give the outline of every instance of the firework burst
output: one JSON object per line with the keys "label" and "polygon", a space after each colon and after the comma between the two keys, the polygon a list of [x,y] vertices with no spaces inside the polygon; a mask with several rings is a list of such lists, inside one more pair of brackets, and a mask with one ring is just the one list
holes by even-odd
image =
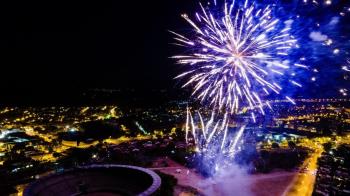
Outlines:
{"label": "firework burst", "polygon": [[[288,58],[288,53],[292,48],[296,46],[296,40],[290,34],[291,25],[286,22],[282,22],[272,17],[272,10],[269,6],[265,7],[261,7],[246,0],[243,5],[233,2],[224,4],[222,14],[212,14],[210,10],[204,7],[200,4],[201,12],[195,14],[195,20],[190,19],[189,15],[183,14],[182,16],[193,28],[195,32],[194,36],[189,37],[173,32],[177,44],[188,48],[189,54],[173,56],[179,64],[187,65],[189,69],[175,78],[187,78],[187,82],[182,87],[190,86],[194,89],[192,95],[202,102],[205,102],[217,111],[226,111],[232,114],[240,112],[244,107],[250,109],[257,109],[264,115],[263,106],[270,106],[268,102],[263,100],[261,95],[268,95],[272,93],[280,94],[282,87],[277,81],[284,77],[286,71],[293,67],[306,68],[307,66],[301,64],[297,64],[290,65]],[[289,80],[293,86],[302,86],[297,81]],[[295,103],[290,97],[285,98],[292,103]]]}

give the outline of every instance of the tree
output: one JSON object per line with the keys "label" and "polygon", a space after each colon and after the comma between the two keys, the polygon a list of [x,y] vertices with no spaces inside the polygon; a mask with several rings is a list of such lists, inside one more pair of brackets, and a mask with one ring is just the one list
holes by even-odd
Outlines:
{"label": "tree", "polygon": [[292,141],[288,141],[288,147],[292,149],[295,149],[296,148],[296,144]]}
{"label": "tree", "polygon": [[331,129],[333,124],[334,124],[333,120],[328,118],[321,118],[318,124],[317,125],[317,129],[321,131],[323,135],[327,135],[327,136],[332,134],[332,133]]}
{"label": "tree", "polygon": [[276,149],[279,148],[279,144],[275,142],[273,143],[272,144],[272,148]]}
{"label": "tree", "polygon": [[163,172],[157,171],[156,172],[161,178],[162,184],[161,182],[161,187],[159,189],[156,193],[153,194],[156,196],[170,196],[174,195],[174,188],[177,184],[177,180],[174,176],[162,173]]}
{"label": "tree", "polygon": [[326,152],[329,152],[332,148],[332,143],[330,142],[326,142],[328,143],[323,144],[323,147]]}

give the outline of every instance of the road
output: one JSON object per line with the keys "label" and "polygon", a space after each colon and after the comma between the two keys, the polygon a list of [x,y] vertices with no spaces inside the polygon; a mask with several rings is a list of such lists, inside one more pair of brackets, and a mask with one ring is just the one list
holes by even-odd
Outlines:
{"label": "road", "polygon": [[[301,167],[301,172],[295,176],[291,184],[288,186],[283,194],[285,196],[311,196],[312,194],[316,178],[317,166],[318,168],[317,161],[321,155],[324,150],[322,144],[331,141],[331,138],[327,137],[322,138],[317,138],[308,140],[304,143],[305,147],[312,148],[313,152],[303,163]],[[336,139],[334,141],[337,146],[341,144],[350,144],[350,135],[345,136],[336,136]]]}
{"label": "road", "polygon": [[317,159],[321,156],[322,150],[323,149],[318,149],[312,153],[310,157],[305,160],[301,167],[301,172],[296,175],[295,176],[292,182],[286,189],[283,195],[292,196],[308,196],[312,195],[312,193],[315,181],[316,176],[315,176],[317,169]]}

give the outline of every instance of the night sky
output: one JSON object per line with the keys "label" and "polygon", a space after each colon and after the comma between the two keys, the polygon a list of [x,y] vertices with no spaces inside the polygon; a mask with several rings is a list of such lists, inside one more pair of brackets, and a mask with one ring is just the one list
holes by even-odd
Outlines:
{"label": "night sky", "polygon": [[1,53],[0,102],[19,102],[48,100],[54,100],[68,97],[85,90],[94,88],[123,89],[148,89],[179,88],[179,84],[171,78],[178,74],[178,69],[173,60],[167,58],[180,50],[172,45],[172,36],[167,30],[185,31],[190,28],[179,15],[184,12],[190,12],[199,7],[196,1],[180,0],[164,0],[160,1],[83,1],[79,2],[73,1],[66,2],[62,1],[26,1],[20,2],[9,1],[0,3],[0,22],[1,26],[0,47]]}
{"label": "night sky", "polygon": [[0,40],[1,56],[0,99],[9,99],[24,100],[26,96],[35,99],[53,99],[57,96],[61,97],[73,92],[93,88],[167,88],[174,85],[172,79],[175,75],[173,62],[169,58],[171,37],[167,30],[178,26],[176,21],[182,21],[179,15],[185,0],[177,1],[121,1],[96,1],[92,2],[86,1],[77,2],[73,1],[65,2],[60,1],[30,2],[11,2],[7,4],[1,3],[0,7],[1,35]]}

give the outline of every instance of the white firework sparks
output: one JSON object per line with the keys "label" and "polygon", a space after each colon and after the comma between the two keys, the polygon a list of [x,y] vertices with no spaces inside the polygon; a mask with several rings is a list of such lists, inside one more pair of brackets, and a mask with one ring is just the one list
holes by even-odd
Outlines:
{"label": "white firework sparks", "polygon": [[342,70],[348,72],[350,72],[350,59],[348,59],[346,60],[347,64],[347,65],[342,66]]}
{"label": "white firework sparks", "polygon": [[304,4],[311,4],[316,6],[325,5],[332,5],[333,1],[332,3],[332,0],[303,0]]}
{"label": "white firework sparks", "polygon": [[238,147],[238,143],[242,136],[246,126],[241,126],[237,132],[233,136],[230,132],[230,122],[229,113],[225,112],[223,119],[217,120],[215,112],[212,112],[208,120],[204,120],[200,112],[198,110],[196,115],[197,122],[194,117],[187,107],[187,119],[185,127],[186,135],[186,142],[190,142],[190,139],[194,143],[196,147],[196,151],[200,153],[204,153],[208,156],[216,157],[222,155],[227,156],[233,158],[237,151]]}
{"label": "white firework sparks", "polygon": [[[189,48],[190,54],[173,56],[180,64],[188,65],[189,69],[175,78],[188,78],[188,81],[182,87],[190,86],[194,89],[192,95],[202,102],[207,102],[214,110],[219,111],[225,110],[231,114],[238,113],[244,107],[251,109],[257,109],[264,115],[263,106],[269,104],[262,99],[261,95],[269,95],[271,92],[279,94],[283,88],[277,81],[282,78],[290,67],[298,67],[307,68],[307,66],[299,64],[289,65],[287,58],[289,50],[296,45],[296,40],[289,33],[291,27],[290,23],[284,23],[272,17],[272,10],[269,6],[262,8],[246,0],[243,5],[240,5],[233,0],[231,3],[225,3],[223,7],[223,15],[219,16],[213,14],[207,9],[201,5],[201,12],[195,14],[196,19],[192,20],[188,15],[184,14],[181,16],[195,29],[195,35],[190,38],[180,34],[173,32],[177,44]],[[299,87],[301,86],[298,82],[291,80],[291,84]],[[294,102],[290,97],[285,98],[294,104]]]}

